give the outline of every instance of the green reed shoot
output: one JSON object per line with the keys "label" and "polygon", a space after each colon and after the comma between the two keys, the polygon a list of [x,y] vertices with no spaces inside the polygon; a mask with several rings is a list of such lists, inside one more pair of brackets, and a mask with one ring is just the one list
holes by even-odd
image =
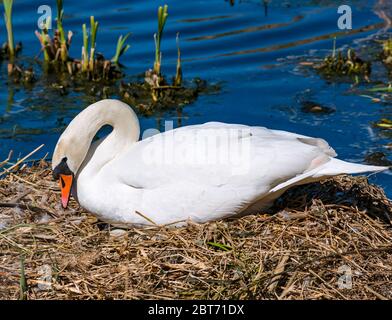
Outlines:
{"label": "green reed shoot", "polygon": [[[82,71],[85,72],[90,71],[94,71],[95,54],[96,46],[96,41],[98,26],[98,22],[94,20],[94,16],[90,16],[90,29],[88,33],[86,24],[82,25],[83,36],[82,59]],[[88,49],[90,44],[90,50]]]}
{"label": "green reed shoot", "polygon": [[65,33],[63,27],[63,17],[64,13],[63,6],[63,1],[61,0],[57,0],[57,30],[59,31],[61,43],[62,42],[66,43],[65,42]]}
{"label": "green reed shoot", "polygon": [[155,47],[155,56],[154,69],[155,73],[159,75],[160,74],[161,64],[161,58],[162,54],[160,49],[161,41],[163,34],[164,27],[167,19],[168,14],[167,9],[168,11],[168,6],[164,4],[164,7],[160,6],[158,9],[158,31],[155,35],[154,33]]}
{"label": "green reed shoot", "polygon": [[335,35],[333,42],[333,47],[332,58],[335,58],[336,54],[336,37]]}
{"label": "green reed shoot", "polygon": [[51,60],[50,55],[48,51],[50,50],[50,39],[48,33],[48,27],[50,24],[50,17],[48,17],[45,23],[45,26],[40,33],[37,31],[36,30],[36,35],[38,38],[40,42],[43,49],[44,55],[44,60],[45,62],[49,62]]}
{"label": "green reed shoot", "polygon": [[13,0],[3,0],[4,10],[4,18],[6,26],[8,37],[8,48],[9,56],[10,60],[13,60],[15,56],[14,42],[12,24],[12,12]]}
{"label": "green reed shoot", "polygon": [[25,271],[24,257],[22,255],[20,258],[20,278],[19,283],[20,291],[20,295],[19,299],[22,300],[26,300],[27,298],[26,291],[27,293],[27,282],[26,278]]}
{"label": "green reed shoot", "polygon": [[89,62],[88,55],[88,44],[89,36],[88,36],[86,24],[83,24],[82,26],[83,34],[83,38],[82,57],[82,71],[85,72],[88,70],[88,60]]}
{"label": "green reed shoot", "polygon": [[68,59],[68,51],[67,42],[65,38],[65,32],[63,26],[63,18],[64,14],[63,5],[63,1],[61,0],[57,0],[57,29],[59,33],[60,37],[60,57],[61,61],[66,62]]}
{"label": "green reed shoot", "polygon": [[373,92],[392,92],[392,84],[387,85],[389,86],[377,87],[376,87],[368,89],[368,91]]}
{"label": "green reed shoot", "polygon": [[64,13],[62,0],[57,0],[57,28],[51,39],[48,31],[50,23],[50,17],[47,18],[45,22],[45,26],[41,32],[36,31],[35,33],[41,44],[42,49],[44,52],[44,62],[59,61],[66,63],[69,59],[68,53],[70,42],[71,44],[72,33],[73,32],[69,31],[66,39],[65,32],[63,26],[63,19]]}
{"label": "green reed shoot", "polygon": [[96,43],[96,39],[98,27],[98,22],[95,21],[94,16],[90,16],[90,60],[89,65],[90,71],[93,71],[94,69],[95,53]]}
{"label": "green reed shoot", "polygon": [[130,35],[130,33],[127,33],[125,36],[121,35],[120,36],[118,39],[117,43],[116,52],[114,56],[111,60],[114,64],[118,64],[119,63],[119,59],[130,47],[130,45],[129,44],[125,44],[127,40]]}
{"label": "green reed shoot", "polygon": [[392,56],[392,38],[387,39],[389,40],[382,41],[383,51],[384,56],[388,57],[391,56]]}
{"label": "green reed shoot", "polygon": [[177,59],[176,74],[174,81],[174,86],[181,86],[182,82],[182,74],[181,59],[181,55],[179,43],[179,33],[177,33],[176,37],[177,49],[178,57]]}

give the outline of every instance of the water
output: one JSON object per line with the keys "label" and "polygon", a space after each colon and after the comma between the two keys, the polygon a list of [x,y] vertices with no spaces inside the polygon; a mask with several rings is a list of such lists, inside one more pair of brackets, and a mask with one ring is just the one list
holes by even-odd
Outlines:
{"label": "water", "polygon": [[[353,1],[353,32],[342,32],[337,27],[337,8],[341,1],[272,1],[267,10],[261,1],[234,1],[234,5],[225,0],[186,1],[165,1],[169,6],[169,16],[162,45],[163,57],[163,70],[165,74],[175,74],[176,56],[175,33],[180,32],[184,76],[188,79],[198,77],[223,85],[219,94],[200,96],[196,102],[185,107],[180,115],[182,125],[196,124],[208,121],[220,121],[270,127],[324,138],[333,146],[341,159],[362,163],[366,154],[376,151],[388,152],[385,146],[389,141],[371,126],[371,122],[391,115],[390,105],[373,104],[369,99],[348,93],[350,84],[328,83],[313,72],[305,72],[297,63],[307,57],[323,57],[332,47],[332,34],[339,32],[337,47],[348,45],[360,45],[362,40],[381,31],[384,22],[374,10],[377,1]],[[63,96],[40,80],[31,89],[8,83],[6,65],[2,62],[0,76],[0,160],[5,159],[10,149],[14,150],[15,157],[27,154],[43,142],[46,146],[34,157],[39,158],[48,152],[50,156],[57,139],[67,123],[83,108],[96,99],[81,92],[71,92]],[[89,16],[93,14],[100,23],[97,42],[98,50],[109,58],[113,55],[118,35],[132,32],[130,40],[131,48],[122,58],[127,75],[137,75],[153,65],[154,53],[153,33],[156,29],[156,9],[163,1],[84,1],[66,0],[64,4],[65,15],[64,28],[75,32],[70,52],[73,57],[80,57],[82,23],[88,23]],[[22,60],[27,64],[33,63],[36,73],[40,73],[37,63],[30,60],[39,53],[40,45],[34,34],[39,16],[36,12],[41,1],[17,0],[14,6],[14,26],[15,40],[23,42]],[[161,127],[166,119],[178,123],[179,114],[173,111],[140,118],[142,129]],[[301,112],[301,100],[311,100],[337,110],[324,116]],[[371,177],[371,181],[383,186],[388,194],[392,196],[392,177],[387,172]],[[0,27],[0,41],[5,42],[5,28],[2,21]],[[55,15],[55,0],[47,2]]]}

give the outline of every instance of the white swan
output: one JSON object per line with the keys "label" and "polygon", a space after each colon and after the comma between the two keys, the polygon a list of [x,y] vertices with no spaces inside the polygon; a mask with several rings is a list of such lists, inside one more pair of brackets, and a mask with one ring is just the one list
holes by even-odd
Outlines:
{"label": "white swan", "polygon": [[[157,134],[139,141],[140,128],[137,116],[128,105],[119,101],[107,99],[90,105],[73,119],[61,136],[54,151],[52,164],[54,179],[60,179],[63,208],[67,206],[72,187],[72,194],[80,205],[102,220],[116,225],[183,224],[189,219],[199,223],[241,214],[256,213],[267,207],[289,187],[319,180],[331,176],[347,173],[375,172],[388,169],[388,167],[368,166],[346,162],[333,158],[336,154],[326,141],[283,131],[271,130],[264,128],[214,122],[184,127]],[[97,131],[104,125],[113,126],[112,132],[104,138],[92,143]]]}

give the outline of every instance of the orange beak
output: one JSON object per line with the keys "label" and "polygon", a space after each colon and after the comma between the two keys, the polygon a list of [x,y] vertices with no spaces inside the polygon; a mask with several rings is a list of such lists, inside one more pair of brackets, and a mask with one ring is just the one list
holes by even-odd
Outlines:
{"label": "orange beak", "polygon": [[61,174],[60,177],[61,198],[61,202],[64,209],[65,208],[67,207],[70,196],[73,179],[73,175],[67,175]]}

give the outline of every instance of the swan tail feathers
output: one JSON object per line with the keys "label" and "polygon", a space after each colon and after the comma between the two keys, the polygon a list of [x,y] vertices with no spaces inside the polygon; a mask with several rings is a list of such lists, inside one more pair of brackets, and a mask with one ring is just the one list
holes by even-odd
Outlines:
{"label": "swan tail feathers", "polygon": [[343,174],[354,174],[370,172],[379,172],[384,171],[389,169],[389,167],[383,166],[377,166],[365,165],[353,163],[348,162],[334,158],[330,158],[330,160],[319,166],[302,174],[296,176],[278,185],[271,189],[269,193],[273,193],[281,190],[285,190],[289,187],[296,185],[304,184],[321,180],[328,177],[335,176]]}
{"label": "swan tail feathers", "polygon": [[343,174],[354,174],[370,172],[379,172],[384,171],[389,169],[389,167],[383,166],[364,165],[348,162],[334,158],[331,158],[330,160],[319,167],[317,171],[313,175],[314,178],[322,177],[327,176],[333,176]]}

